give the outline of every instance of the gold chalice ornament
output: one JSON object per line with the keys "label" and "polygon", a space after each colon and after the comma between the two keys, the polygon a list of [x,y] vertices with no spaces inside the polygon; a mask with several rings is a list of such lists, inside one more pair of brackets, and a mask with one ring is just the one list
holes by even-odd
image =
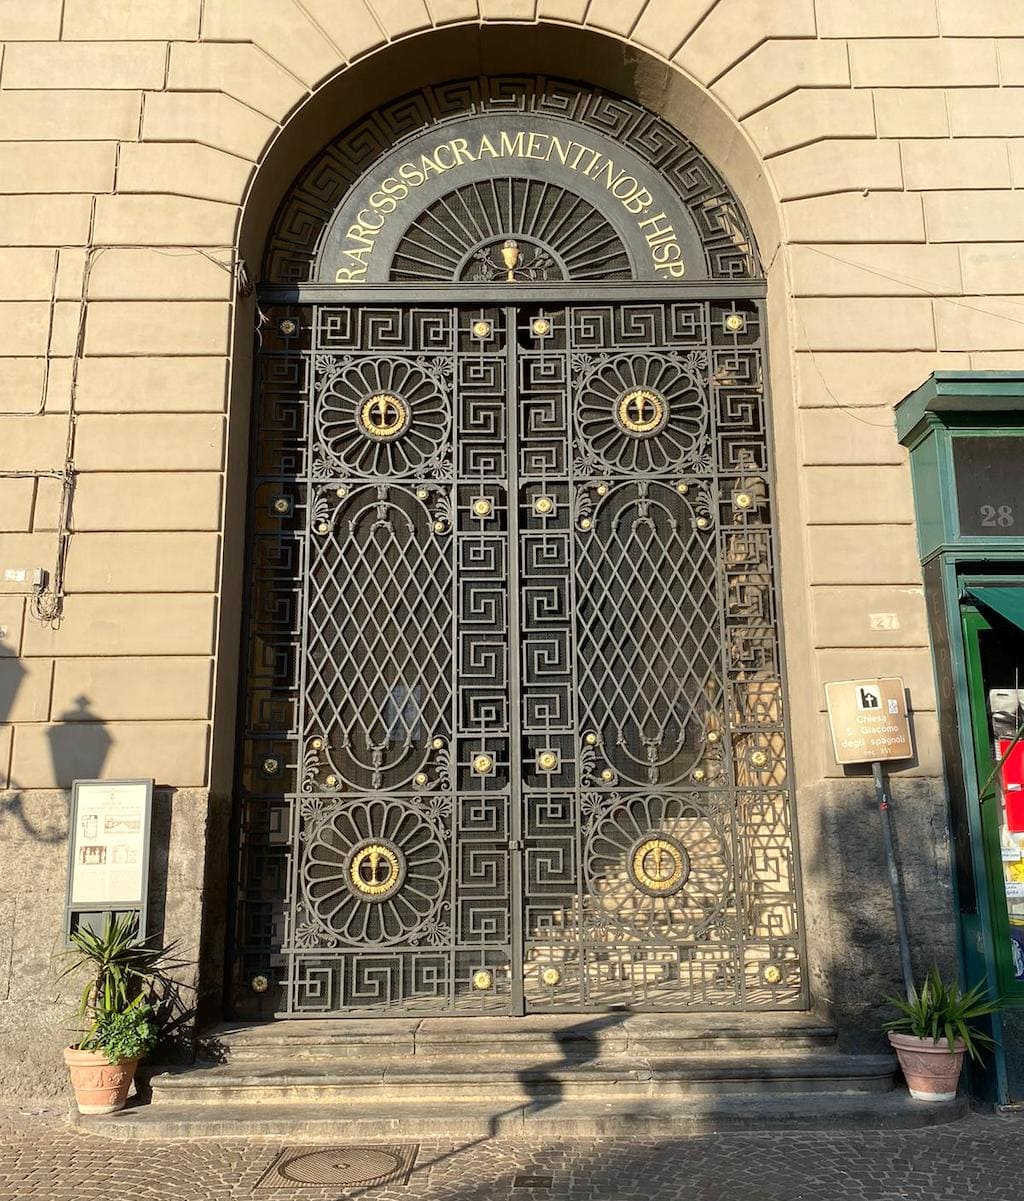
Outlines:
{"label": "gold chalice ornament", "polygon": [[631,882],[640,892],[653,897],[671,896],[685,884],[690,872],[690,861],[686,851],[676,839],[664,833],[653,833],[643,837],[633,847],[629,856],[627,869]]}
{"label": "gold chalice ornament", "polygon": [[515,283],[515,271],[519,264],[521,257],[521,252],[517,242],[512,239],[508,239],[503,244],[501,251],[502,260],[507,272],[507,282]]}
{"label": "gold chalice ornament", "polygon": [[620,427],[627,433],[634,436],[648,436],[659,432],[664,428],[668,418],[668,405],[663,396],[656,390],[642,387],[631,389],[622,394],[617,402],[615,410],[615,418]]}
{"label": "gold chalice ornament", "polygon": [[380,902],[391,896],[400,888],[405,876],[405,858],[396,847],[382,840],[371,840],[362,843],[354,848],[348,858],[346,873],[347,883],[351,891],[362,900]]}
{"label": "gold chalice ornament", "polygon": [[358,422],[363,433],[376,441],[387,441],[397,437],[405,431],[409,424],[410,416],[408,406],[398,395],[388,392],[374,393],[362,401],[358,414]]}

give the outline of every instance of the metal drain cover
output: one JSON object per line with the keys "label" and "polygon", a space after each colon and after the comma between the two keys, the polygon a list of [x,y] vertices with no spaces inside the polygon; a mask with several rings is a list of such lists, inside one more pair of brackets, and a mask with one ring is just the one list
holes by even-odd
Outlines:
{"label": "metal drain cover", "polygon": [[415,1161],[419,1145],[351,1145],[325,1148],[291,1147],[281,1152],[254,1188],[261,1189],[302,1186],[372,1187],[395,1182],[406,1184]]}

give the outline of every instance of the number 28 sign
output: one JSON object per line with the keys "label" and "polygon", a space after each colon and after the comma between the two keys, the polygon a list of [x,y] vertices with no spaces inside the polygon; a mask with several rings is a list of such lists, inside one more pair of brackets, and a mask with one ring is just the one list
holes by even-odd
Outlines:
{"label": "number 28 sign", "polygon": [[1021,436],[978,436],[972,433],[959,433],[953,440],[953,460],[956,488],[959,532],[962,536],[989,538],[1024,538],[1024,474],[1020,467],[1024,441]]}

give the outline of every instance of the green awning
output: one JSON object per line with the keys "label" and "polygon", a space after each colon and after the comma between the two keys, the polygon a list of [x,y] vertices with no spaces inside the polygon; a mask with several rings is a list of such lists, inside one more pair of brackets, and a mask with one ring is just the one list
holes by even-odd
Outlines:
{"label": "green awning", "polygon": [[1024,631],[1024,587],[991,585],[993,586],[968,586],[967,593],[984,606]]}

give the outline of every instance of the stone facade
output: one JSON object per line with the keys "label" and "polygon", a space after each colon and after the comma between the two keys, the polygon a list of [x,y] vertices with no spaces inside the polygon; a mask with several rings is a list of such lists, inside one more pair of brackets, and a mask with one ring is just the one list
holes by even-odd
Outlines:
{"label": "stone facade", "polygon": [[911,693],[918,758],[892,775],[917,964],[952,958],[955,935],[934,692],[907,463],[894,433],[891,406],[933,370],[1018,367],[1024,342],[1024,8],[1015,0],[858,0],[157,0],[0,0],[0,518],[0,570],[44,568],[65,590],[60,620],[46,621],[22,585],[0,581],[0,1088],[23,1092],[60,1088],[65,1006],[52,980],[51,957],[60,947],[68,785],[76,776],[157,777],[155,880],[168,939],[175,939],[208,1013],[216,1014],[227,889],[225,843],[230,802],[254,302],[239,283],[257,270],[271,215],[303,163],[355,116],[412,87],[478,72],[569,72],[648,104],[696,142],[729,181],[750,214],[769,273],[773,407],[779,487],[785,626],[810,963],[816,1005],[836,1015],[847,1046],[873,1045],[876,1008],[898,979],[892,920],[869,779],[833,766],[824,713],[822,681],[859,675],[903,675]]}

